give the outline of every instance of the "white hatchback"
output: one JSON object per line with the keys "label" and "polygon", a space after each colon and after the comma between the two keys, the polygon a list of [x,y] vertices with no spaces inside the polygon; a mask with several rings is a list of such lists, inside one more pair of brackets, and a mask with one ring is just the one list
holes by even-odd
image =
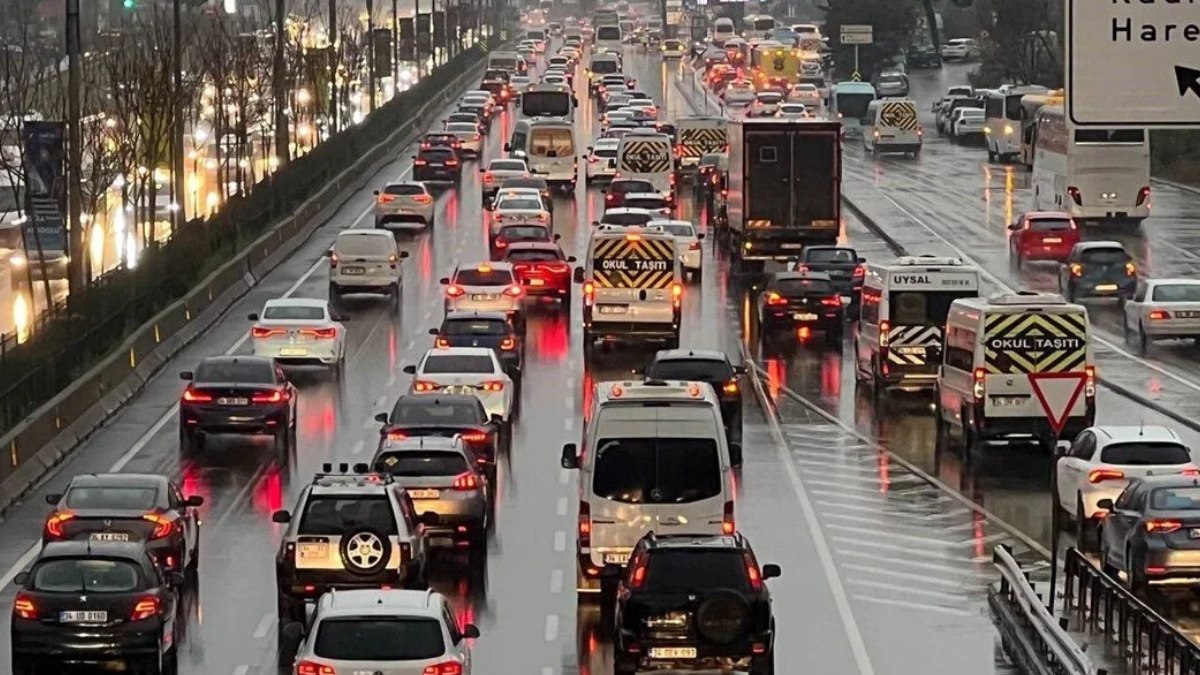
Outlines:
{"label": "white hatchback", "polygon": [[525,333],[525,314],[522,301],[526,295],[515,276],[512,264],[504,262],[480,262],[476,263],[460,263],[449,277],[442,278],[439,283],[445,287],[444,308],[446,312],[459,311],[492,311],[503,312],[513,321],[519,332]]}
{"label": "white hatchback", "polygon": [[504,424],[511,425],[516,415],[515,405],[516,401],[514,382],[505,371],[491,347],[436,347],[427,350],[418,364],[405,366],[402,371],[413,376],[408,393],[423,395],[449,394],[454,395],[473,395],[479,399],[489,416],[500,415]]}
{"label": "white hatchback", "polygon": [[747,105],[752,103],[756,99],[757,93],[753,83],[747,80],[739,80],[728,83],[722,95],[725,103],[729,105]]}
{"label": "white hatchback", "polygon": [[300,298],[283,298],[267,301],[260,313],[250,314],[248,318],[254,322],[251,332],[252,353],[256,356],[271,358],[284,365],[318,365],[332,367],[340,374],[345,358],[345,329],[340,321],[341,317],[332,312],[327,300]]}
{"label": "white hatchback", "polygon": [[375,191],[376,202],[374,210],[374,220],[376,229],[383,229],[393,224],[417,222],[423,225],[433,226],[435,217],[434,198],[424,183],[415,181],[390,183],[380,190]]}
{"label": "white hatchback", "polygon": [[702,268],[703,254],[701,244],[704,234],[697,231],[696,226],[688,220],[654,220],[647,223],[647,228],[651,230],[658,229],[675,237],[676,249],[684,271],[693,280],[699,280],[702,274]]}

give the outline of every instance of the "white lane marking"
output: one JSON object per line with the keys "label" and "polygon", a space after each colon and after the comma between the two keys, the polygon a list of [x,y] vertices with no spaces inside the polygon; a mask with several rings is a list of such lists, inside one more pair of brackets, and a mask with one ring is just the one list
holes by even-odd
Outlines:
{"label": "white lane marking", "polygon": [[943,613],[955,616],[965,617],[976,616],[976,614],[970,611],[941,606],[875,597],[863,595],[855,595],[854,599],[858,601],[892,606],[910,609],[915,609]]}
{"label": "white lane marking", "polygon": [[559,569],[556,569],[552,571],[550,579],[550,592],[556,594],[561,593],[563,589],[564,575],[563,570]]}
{"label": "white lane marking", "polygon": [[408,351],[412,351],[415,347],[416,343],[415,339],[411,339],[407,342],[406,346],[406,350]]}
{"label": "white lane marking", "polygon": [[559,497],[557,501],[556,510],[556,514],[559,516],[563,516],[567,515],[568,507],[568,501],[566,497]]}
{"label": "white lane marking", "polygon": [[254,639],[261,639],[265,638],[275,620],[275,615],[267,613],[262,616],[253,634]]}
{"label": "white lane marking", "polygon": [[0,577],[0,589],[5,588],[12,582],[16,575],[25,569],[33,560],[39,551],[40,545],[36,544],[28,549],[16,562],[11,569],[7,571],[3,577]]}
{"label": "white lane marking", "polygon": [[247,675],[250,669],[250,665],[243,664],[236,667],[233,671],[233,675]]}
{"label": "white lane marking", "polygon": [[914,548],[910,545],[896,545],[883,542],[862,542],[860,537],[843,537],[834,535],[829,538],[839,544],[850,546],[861,545],[866,545],[875,550],[878,557],[878,549],[883,549],[906,555],[917,556],[927,559],[962,562],[970,562],[972,558],[968,556]]}
{"label": "white lane marking", "polygon": [[574,376],[567,376],[565,383],[568,389],[573,387],[575,382]]}
{"label": "white lane marking", "polygon": [[565,406],[568,410],[573,411],[575,410],[575,406],[574,397],[571,395],[567,395],[565,398]]}
{"label": "white lane marking", "polygon": [[120,472],[136,455],[140,453],[154,436],[171,420],[175,417],[176,411],[173,406],[154,424],[154,426],[134,443],[127,452],[122,455],[110,468],[109,473]]}
{"label": "white lane marking", "polygon": [[554,675],[554,670],[551,666],[546,666],[541,669],[541,675]]}
{"label": "white lane marking", "polygon": [[943,540],[936,537],[929,537],[898,533],[892,532],[885,523],[877,527],[865,527],[836,523],[831,523],[824,526],[828,529],[843,532],[865,534],[870,536],[901,541],[908,541],[934,548],[953,548],[973,544],[973,539],[966,542],[958,543]]}
{"label": "white lane marking", "polygon": [[574,417],[569,416],[564,419],[564,431],[569,432],[573,430],[574,422]]}
{"label": "white lane marking", "polygon": [[376,399],[374,406],[379,407],[383,406],[386,401],[386,396],[381,396]]}
{"label": "white lane marking", "polygon": [[554,550],[557,552],[561,552],[565,550],[566,546],[566,532],[560,530],[555,533],[554,540]]}
{"label": "white lane marking", "polygon": [[546,618],[544,636],[546,642],[552,642],[557,641],[559,629],[559,617],[554,614],[549,614]]}
{"label": "white lane marking", "polygon": [[[879,566],[879,567],[849,563],[842,563],[841,568],[847,570],[853,570],[874,575],[889,576],[914,582],[933,585],[951,589],[964,590],[964,585],[963,581],[938,578],[929,575],[893,570],[887,567]],[[987,583],[987,579],[977,574],[975,578],[981,585]],[[892,561],[888,560],[888,565]]]}
{"label": "white lane marking", "polygon": [[389,388],[395,385],[397,380],[397,376],[395,372],[392,372],[389,376],[387,384]]}
{"label": "white lane marking", "polygon": [[903,594],[935,598],[951,602],[962,602],[967,599],[967,593],[947,593],[924,589],[914,588],[908,585],[850,577],[846,580],[853,585],[871,588]]}
{"label": "white lane marking", "polygon": [[357,455],[357,454],[361,453],[364,448],[365,444],[365,440],[359,439],[355,444],[352,449],[351,454]]}
{"label": "white lane marking", "polygon": [[[942,575],[954,575],[967,576],[973,578],[979,578],[980,572],[972,571],[966,566],[973,564],[965,560],[955,564],[945,564],[910,560],[896,556],[886,558],[888,566],[904,566],[932,571]],[[852,550],[834,547],[836,552],[841,557],[865,559],[877,563],[881,558],[878,552]],[[842,567],[850,567],[854,563],[844,563]]]}
{"label": "white lane marking", "polygon": [[559,480],[560,484],[567,484],[570,479],[570,471],[566,469],[560,469]]}

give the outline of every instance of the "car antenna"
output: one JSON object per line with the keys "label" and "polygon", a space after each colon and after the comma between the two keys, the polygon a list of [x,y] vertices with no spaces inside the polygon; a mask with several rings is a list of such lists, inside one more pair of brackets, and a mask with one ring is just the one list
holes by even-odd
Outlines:
{"label": "car antenna", "polygon": [[1140,420],[1139,425],[1139,437],[1144,436],[1144,418]]}

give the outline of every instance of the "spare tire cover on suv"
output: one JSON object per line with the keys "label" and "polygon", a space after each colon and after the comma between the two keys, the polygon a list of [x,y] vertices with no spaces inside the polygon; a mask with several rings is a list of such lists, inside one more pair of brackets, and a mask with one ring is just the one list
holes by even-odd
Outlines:
{"label": "spare tire cover on suv", "polygon": [[362,575],[373,575],[384,569],[391,557],[391,543],[388,537],[372,529],[363,528],[346,533],[341,538],[339,550],[344,567],[352,573]]}
{"label": "spare tire cover on suv", "polygon": [[710,642],[723,645],[735,642],[746,636],[750,622],[750,604],[742,594],[732,589],[717,589],[701,602],[696,612],[696,627],[701,637]]}

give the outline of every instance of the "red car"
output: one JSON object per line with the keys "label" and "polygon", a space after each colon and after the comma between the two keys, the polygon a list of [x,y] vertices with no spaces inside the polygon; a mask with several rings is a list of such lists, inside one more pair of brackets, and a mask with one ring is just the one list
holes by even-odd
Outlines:
{"label": "red car", "polygon": [[604,206],[606,210],[624,206],[626,194],[655,192],[654,185],[646,179],[614,178],[608,187],[602,190],[605,195]]}
{"label": "red car", "polygon": [[1073,248],[1082,238],[1077,224],[1067,212],[1036,211],[1023,214],[1007,228],[1011,231],[1009,250],[1011,263],[1018,269],[1028,260],[1051,260],[1061,262],[1067,258]]}
{"label": "red car", "polygon": [[569,310],[571,303],[572,277],[570,264],[576,261],[574,256],[566,257],[557,242],[522,242],[510,244],[502,254],[502,260],[512,263],[517,280],[528,296],[554,298],[560,299],[563,310]]}

